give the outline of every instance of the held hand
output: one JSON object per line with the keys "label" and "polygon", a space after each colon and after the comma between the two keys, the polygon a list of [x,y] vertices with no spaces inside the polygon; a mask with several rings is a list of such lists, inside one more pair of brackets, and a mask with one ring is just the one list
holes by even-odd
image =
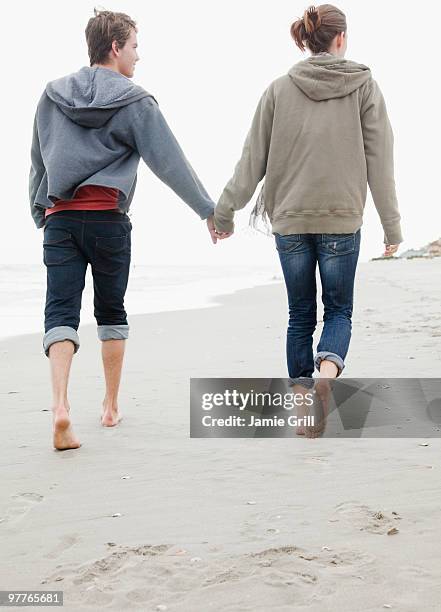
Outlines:
{"label": "held hand", "polygon": [[386,245],[385,248],[385,250],[383,254],[384,257],[389,257],[393,255],[398,249],[399,245]]}
{"label": "held hand", "polygon": [[218,232],[215,228],[214,221],[214,217],[212,214],[211,216],[207,218],[207,226],[213,243],[216,244],[217,240],[221,240],[230,236],[234,233],[232,232]]}
{"label": "held hand", "polygon": [[214,225],[214,216],[212,215],[207,218],[207,227],[211,237],[213,244],[216,244],[217,240],[216,231]]}
{"label": "held hand", "polygon": [[229,232],[219,232],[216,230],[215,229],[215,234],[217,237],[217,238],[221,240],[229,237],[234,233],[233,231]]}

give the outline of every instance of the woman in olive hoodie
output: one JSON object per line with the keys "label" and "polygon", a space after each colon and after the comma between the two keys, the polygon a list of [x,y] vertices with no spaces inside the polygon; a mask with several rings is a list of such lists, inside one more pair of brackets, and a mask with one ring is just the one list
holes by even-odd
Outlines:
{"label": "woman in olive hoodie", "polygon": [[[367,65],[344,59],[347,43],[345,14],[333,5],[325,4],[317,7],[312,6],[291,26],[291,34],[299,48],[304,52],[306,44],[312,55],[293,66],[288,73],[272,82],[261,97],[239,161],[216,206],[214,220],[219,237],[228,237],[234,230],[233,214],[249,202],[259,182],[265,177],[265,181],[252,214],[253,222],[260,214],[271,223],[287,289],[289,308],[289,321],[287,335],[287,358],[289,375],[293,384],[298,382],[310,387],[315,367],[324,378],[338,377],[343,370],[351,336],[354,280],[360,246],[361,228],[368,184],[384,230],[385,256],[393,255],[402,239],[393,170],[393,135],[382,94]],[[313,333],[316,327],[316,265],[320,271],[324,309],[324,325],[317,351],[313,354]]]}

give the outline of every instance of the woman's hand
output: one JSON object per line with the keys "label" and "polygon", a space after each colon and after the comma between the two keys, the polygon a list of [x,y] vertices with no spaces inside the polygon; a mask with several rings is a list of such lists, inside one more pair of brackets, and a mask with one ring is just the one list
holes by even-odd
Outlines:
{"label": "woman's hand", "polygon": [[215,231],[215,235],[216,235],[218,239],[222,239],[230,237],[234,232],[218,232],[216,229]]}
{"label": "woman's hand", "polygon": [[233,233],[234,232],[220,232],[215,229],[214,221],[214,217],[212,214],[211,216],[207,218],[207,226],[213,243],[216,244],[217,240],[222,240],[222,239],[230,237]]}
{"label": "woman's hand", "polygon": [[385,250],[385,251],[383,254],[384,257],[388,257],[393,255],[398,249],[399,245],[386,245]]}

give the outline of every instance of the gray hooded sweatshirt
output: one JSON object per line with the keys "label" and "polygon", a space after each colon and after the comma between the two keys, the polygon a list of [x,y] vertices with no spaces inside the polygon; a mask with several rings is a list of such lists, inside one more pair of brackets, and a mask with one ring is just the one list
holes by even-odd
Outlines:
{"label": "gray hooded sweatshirt", "polygon": [[368,66],[327,53],[310,56],[294,65],[287,74],[273,81],[262,95],[233,176],[224,189],[215,210],[215,228],[220,231],[233,231],[234,212],[244,207],[251,199],[259,182],[266,177],[258,202],[263,202],[263,213],[271,221],[273,233],[286,234],[315,233],[352,233],[361,228],[368,184],[384,230],[384,243],[397,244],[403,241],[395,189],[393,159],[393,135],[382,94]]}
{"label": "gray hooded sweatshirt", "polygon": [[73,198],[80,187],[86,185],[98,185],[119,189],[118,209],[122,212],[128,212],[135,190],[140,156],[153,172],[204,220],[213,213],[214,204],[188,161],[165,120],[154,97],[122,74],[106,68],[84,66],[78,71],[48,83],[39,101],[34,119],[29,190],[31,214],[38,229],[45,225],[44,210],[53,207],[57,199],[68,200]]}

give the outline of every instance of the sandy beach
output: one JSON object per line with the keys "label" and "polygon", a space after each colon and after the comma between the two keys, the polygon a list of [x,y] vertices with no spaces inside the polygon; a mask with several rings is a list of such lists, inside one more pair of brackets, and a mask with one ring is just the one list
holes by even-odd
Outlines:
{"label": "sandy beach", "polygon": [[[291,610],[350,612],[390,609],[402,612],[437,611],[441,600],[439,531],[441,527],[440,448],[439,439],[268,439],[189,439],[189,377],[286,377],[285,350],[287,307],[283,282],[217,297],[215,307],[131,316],[120,398],[123,419],[118,427],[106,429],[99,424],[104,383],[95,325],[80,326],[81,347],[73,362],[70,381],[70,401],[75,431],[82,443],[81,449],[57,453],[51,446],[51,395],[48,359],[42,354],[42,333],[6,339],[0,343],[2,424],[1,429],[0,560],[0,590],[63,590],[66,610],[164,610],[178,612]],[[352,337],[344,377],[441,377],[440,258],[360,263],[357,273]]]}

